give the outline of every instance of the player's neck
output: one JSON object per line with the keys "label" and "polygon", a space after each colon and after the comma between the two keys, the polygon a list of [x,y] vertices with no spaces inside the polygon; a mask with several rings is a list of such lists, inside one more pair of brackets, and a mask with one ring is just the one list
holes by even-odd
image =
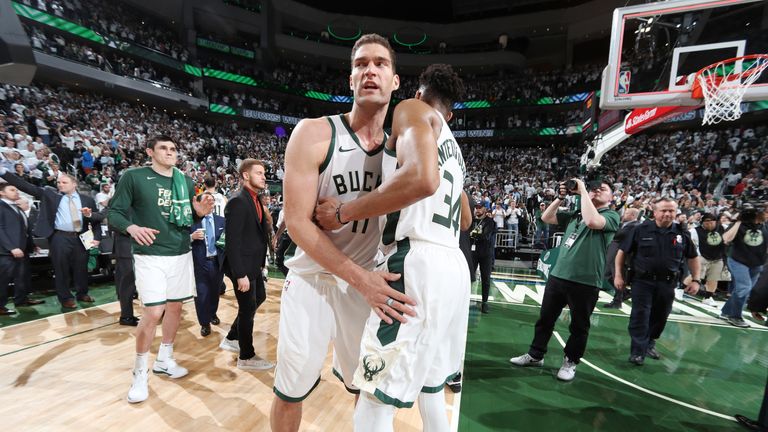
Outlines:
{"label": "player's neck", "polygon": [[154,171],[163,176],[169,177],[172,176],[173,168],[173,166],[165,166],[158,163],[159,162],[152,161],[151,167]]}
{"label": "player's neck", "polygon": [[354,106],[351,112],[346,114],[346,118],[351,128],[361,141],[361,145],[371,150],[379,145],[383,142],[383,127],[386,114],[386,108],[373,110],[364,110],[362,107]]}

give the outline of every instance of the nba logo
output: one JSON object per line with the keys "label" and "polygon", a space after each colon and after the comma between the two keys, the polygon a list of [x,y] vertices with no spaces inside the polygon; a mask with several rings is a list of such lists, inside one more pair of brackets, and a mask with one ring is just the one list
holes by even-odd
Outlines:
{"label": "nba logo", "polygon": [[618,94],[625,94],[629,93],[631,75],[631,71],[621,71],[619,75],[618,90]]}

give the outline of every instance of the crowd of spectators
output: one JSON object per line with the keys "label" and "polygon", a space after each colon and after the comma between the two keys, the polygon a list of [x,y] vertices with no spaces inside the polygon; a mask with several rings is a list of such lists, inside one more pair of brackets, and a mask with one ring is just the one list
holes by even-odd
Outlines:
{"label": "crowd of spectators", "polygon": [[[236,123],[213,125],[144,106],[121,102],[91,93],[76,93],[66,88],[55,89],[47,86],[14,87],[0,85],[0,135],[3,140],[3,164],[39,184],[51,184],[59,171],[77,171],[84,183],[97,192],[102,183],[114,183],[126,167],[142,165],[146,158],[143,148],[148,137],[169,130],[180,140],[180,166],[200,184],[205,176],[212,176],[229,190],[236,187],[235,171],[239,161],[249,156],[264,159],[268,165],[268,177],[276,181],[282,180],[286,137],[277,137],[271,127],[242,129]],[[741,201],[768,201],[768,127],[760,125],[755,127],[669,132],[634,136],[603,157],[602,176],[614,186],[616,208],[621,209],[632,206],[644,209],[657,197],[670,196],[677,200],[682,212],[733,212]],[[516,147],[463,142],[462,148],[468,170],[467,188],[477,200],[492,208],[499,204],[506,208],[512,199],[533,214],[540,204],[552,199],[558,183],[573,174],[578,166],[581,149],[576,147]],[[236,97],[222,94],[214,95],[231,103],[255,98],[251,96]],[[282,113],[281,106],[259,105]]]}
{"label": "crowd of spectators", "polygon": [[29,35],[33,49],[82,63],[119,75],[163,85],[177,91],[190,94],[192,90],[191,81],[178,78],[172,78],[171,75],[155,67],[152,62],[121,55],[108,49],[95,49],[90,46],[76,42],[59,34],[55,34],[47,31],[42,28],[23,25]]}
{"label": "crowd of spectators", "polygon": [[183,46],[174,32],[168,29],[168,23],[157,22],[139,14],[136,10],[119,2],[112,2],[106,3],[96,0],[20,0],[26,5],[76,23],[102,34],[139,44],[172,57],[181,61],[186,61],[190,54]]}
{"label": "crowd of spectators", "polygon": [[[220,125],[208,124],[142,105],[121,102],[92,93],[77,93],[63,87],[55,89],[48,86],[19,87],[0,84],[0,136],[3,142],[1,163],[34,183],[46,185],[54,184],[61,171],[77,174],[81,180],[81,186],[85,185],[95,192],[100,190],[101,184],[116,182],[124,169],[144,164],[147,159],[144,149],[149,138],[160,133],[168,133],[179,139],[180,155],[179,166],[200,184],[206,176],[212,176],[223,185],[236,183],[236,168],[241,160],[247,157],[257,156],[266,162],[270,180],[282,179],[286,138],[277,137],[273,132],[256,128],[240,129],[235,123]],[[45,139],[40,135],[43,130],[48,133]]]}

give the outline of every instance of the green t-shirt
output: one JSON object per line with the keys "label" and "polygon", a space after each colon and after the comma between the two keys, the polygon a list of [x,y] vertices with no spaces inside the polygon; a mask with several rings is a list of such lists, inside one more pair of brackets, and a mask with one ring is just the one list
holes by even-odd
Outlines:
{"label": "green t-shirt", "polygon": [[[553,277],[601,288],[605,263],[606,251],[620,225],[620,218],[617,212],[608,208],[603,208],[598,211],[606,219],[606,224],[602,230],[589,229],[583,221],[579,212],[557,212],[557,218],[560,225],[568,224],[560,248],[558,259],[550,273]],[[568,240],[573,236],[572,242]]]}
{"label": "green t-shirt", "polygon": [[[108,217],[110,224],[121,231],[126,232],[127,227],[133,224],[143,227],[153,228],[159,231],[152,245],[148,246],[143,246],[133,241],[133,253],[140,255],[151,255],[170,256],[183,255],[190,251],[189,230],[170,223],[169,218],[171,203],[171,188],[172,178],[160,175],[150,167],[140,167],[126,170],[118,182],[114,196],[110,202]],[[194,185],[192,179],[186,176],[187,190],[194,191]],[[190,196],[190,201],[195,197]]]}

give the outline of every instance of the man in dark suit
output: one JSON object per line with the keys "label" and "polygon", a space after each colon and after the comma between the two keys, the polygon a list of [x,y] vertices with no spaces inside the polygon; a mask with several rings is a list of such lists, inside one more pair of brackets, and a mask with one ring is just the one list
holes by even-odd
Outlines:
{"label": "man in dark suit", "polygon": [[132,326],[138,326],[139,319],[134,315],[133,306],[133,301],[136,290],[132,245],[131,237],[110,226],[110,230],[113,238],[113,246],[112,255],[115,261],[115,269],[114,274],[116,289],[121,311],[119,321],[119,325]]}
{"label": "man in dark suit", "polygon": [[34,231],[35,236],[47,238],[50,246],[49,256],[53,265],[55,277],[55,286],[59,300],[64,308],[76,308],[77,306],[70,290],[70,281],[74,280],[76,296],[79,301],[91,303],[95,301],[88,293],[88,274],[87,269],[88,253],[79,236],[92,228],[95,247],[101,239],[101,230],[99,224],[104,218],[102,213],[92,211],[96,205],[93,198],[77,193],[77,179],[67,174],[62,174],[57,181],[57,188],[35,186],[0,167],[0,177],[20,190],[40,200],[40,213]]}
{"label": "man in dark suit", "polygon": [[[219,320],[216,314],[219,302],[219,287],[223,283],[225,251],[217,247],[217,243],[225,232],[225,218],[211,212],[190,227],[191,237],[190,235],[197,295],[195,299],[196,312],[198,321],[201,326],[201,336],[208,336],[211,332],[210,324],[219,325]],[[214,196],[208,192],[204,194]]]}
{"label": "man in dark suit", "polygon": [[[0,184],[0,315],[11,315],[17,312],[6,307],[9,295],[9,283],[14,280],[19,281],[22,274],[24,257],[33,249],[24,214],[15,203],[19,196],[18,189],[8,183]],[[15,290],[22,288],[15,284]]]}
{"label": "man in dark suit", "polygon": [[45,303],[45,300],[30,299],[29,296],[31,288],[31,278],[30,255],[35,252],[36,248],[33,241],[33,232],[38,213],[37,209],[31,208],[29,200],[21,196],[16,202],[19,209],[21,209],[26,220],[27,233],[30,244],[29,249],[22,260],[21,271],[14,280],[14,302],[17,307],[32,306]]}
{"label": "man in dark suit", "polygon": [[262,273],[266,258],[269,227],[264,209],[259,200],[259,192],[266,188],[265,168],[263,163],[254,159],[246,159],[240,164],[239,171],[243,186],[239,193],[230,199],[225,208],[226,228],[226,257],[225,272],[234,284],[238,307],[238,314],[229,333],[219,346],[223,349],[240,353],[236,367],[246,370],[266,370],[275,366],[270,362],[255,355],[253,344],[253,322],[256,310],[266,300],[266,295]]}

